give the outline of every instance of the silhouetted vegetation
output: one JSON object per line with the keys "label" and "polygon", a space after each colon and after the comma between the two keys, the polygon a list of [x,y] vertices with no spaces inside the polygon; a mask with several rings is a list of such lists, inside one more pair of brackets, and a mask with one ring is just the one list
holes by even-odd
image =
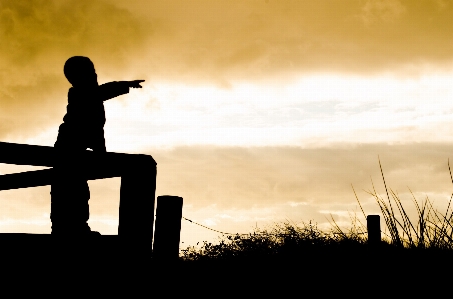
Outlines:
{"label": "silhouetted vegetation", "polygon": [[[266,230],[257,229],[253,233],[246,235],[232,235],[222,238],[218,244],[204,242],[200,248],[190,247],[182,250],[181,257],[183,261],[242,260],[259,260],[264,258],[285,257],[293,259],[299,255],[310,253],[319,253],[329,251],[347,252],[366,251],[371,247],[367,245],[366,215],[354,189],[353,190],[363,215],[363,221],[356,215],[351,215],[351,225],[349,229],[341,228],[332,217],[331,229],[326,232],[321,230],[311,222],[298,225],[288,222],[277,224],[274,228]],[[411,219],[405,209],[397,192],[387,187],[380,160],[379,163],[387,197],[380,196],[372,183],[372,191],[368,191],[375,199],[380,208],[383,220],[382,231],[382,241],[379,250],[405,252],[413,248],[416,252],[447,252],[453,249],[453,208],[451,204],[452,195],[445,212],[438,211],[428,197],[422,201],[417,200],[411,190],[412,197],[417,213],[415,220]],[[450,170],[450,176],[453,183],[453,177]]]}
{"label": "silhouetted vegetation", "polygon": [[[387,233],[383,232],[385,240],[395,246],[405,248],[432,249],[453,250],[453,212],[451,202],[453,195],[450,198],[445,212],[438,211],[434,206],[432,201],[427,197],[423,200],[419,201],[415,198],[414,194],[410,191],[417,213],[415,221],[409,217],[397,192],[387,187],[384,175],[380,161],[379,162],[382,177],[386,191],[386,198],[379,195],[376,191],[373,184],[373,190],[369,192],[375,199],[380,208],[385,224]],[[453,178],[449,164],[450,177],[453,184]],[[358,199],[356,196],[363,213],[365,215]]]}
{"label": "silhouetted vegetation", "polygon": [[209,242],[203,242],[201,248],[192,247],[182,250],[182,259],[188,261],[194,261],[220,259],[229,259],[233,258],[238,259],[259,259],[280,256],[292,256],[297,255],[304,251],[329,247],[356,247],[366,244],[366,238],[364,234],[339,233],[333,230],[330,232],[324,232],[311,222],[300,226],[288,222],[281,224],[277,224],[274,228],[267,230],[262,230],[258,229],[254,232],[248,235],[232,235],[222,238],[218,244],[214,244]]}

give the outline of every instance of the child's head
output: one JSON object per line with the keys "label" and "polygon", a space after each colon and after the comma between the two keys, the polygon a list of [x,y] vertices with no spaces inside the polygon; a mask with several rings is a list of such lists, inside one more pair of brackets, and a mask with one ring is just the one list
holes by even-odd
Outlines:
{"label": "child's head", "polygon": [[91,60],[87,57],[81,56],[73,56],[67,60],[64,66],[64,73],[69,82],[74,86],[89,86],[98,85],[97,79],[97,75],[95,71],[94,65]]}

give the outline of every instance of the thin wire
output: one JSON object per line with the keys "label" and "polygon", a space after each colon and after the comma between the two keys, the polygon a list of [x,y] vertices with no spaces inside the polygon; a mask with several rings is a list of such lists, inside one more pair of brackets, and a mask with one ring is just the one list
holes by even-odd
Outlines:
{"label": "thin wire", "polygon": [[[182,216],[182,219],[209,230],[225,235],[231,235],[238,236],[236,235],[243,236],[248,236],[252,234],[241,233],[243,234],[237,233],[233,233],[223,232],[206,226],[201,224]],[[282,236],[286,236],[289,234],[281,234],[261,233],[256,233],[255,231],[254,235],[263,235]],[[367,234],[367,232],[362,232],[360,233],[355,233],[358,234]],[[346,235],[351,234],[355,234],[353,233],[343,233]],[[344,234],[342,233],[332,233],[335,234]]]}
{"label": "thin wire", "polygon": [[[221,234],[224,235],[243,236],[248,236],[253,234],[251,233],[247,234],[241,233],[243,234],[236,233],[232,233],[224,232],[217,230],[211,228],[201,224],[182,216],[182,220],[183,219],[189,222],[204,228]],[[253,235],[258,235],[277,236],[286,236],[289,234],[280,234],[262,233],[258,233],[254,232]],[[346,235],[355,234],[359,235],[362,234],[366,234],[369,232],[351,233],[339,233],[333,232],[334,235],[338,234],[342,234]],[[390,237],[386,232],[381,230],[381,233],[390,238]],[[180,250],[182,250],[181,247]]]}
{"label": "thin wire", "polygon": [[286,236],[289,234],[280,234],[262,233],[255,233],[257,232],[251,233],[232,233],[224,232],[217,230],[211,228],[201,224],[182,216],[182,220],[183,219],[197,225],[207,229],[221,234],[228,235],[240,236],[259,235],[278,236]]}
{"label": "thin wire", "polygon": [[338,235],[336,234],[343,235],[352,235],[359,234],[357,235],[362,234],[367,234],[367,232],[349,233],[344,233],[334,232],[331,234]]}
{"label": "thin wire", "polygon": [[224,232],[217,230],[211,228],[201,224],[193,221],[187,218],[183,217],[181,218],[183,219],[197,225],[207,229],[221,234],[228,235],[237,235],[248,236],[249,234],[230,233]]}

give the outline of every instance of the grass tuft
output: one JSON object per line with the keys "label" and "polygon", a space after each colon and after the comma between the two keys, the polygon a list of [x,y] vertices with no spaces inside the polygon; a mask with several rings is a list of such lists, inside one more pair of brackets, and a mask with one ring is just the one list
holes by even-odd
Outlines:
{"label": "grass tuft", "polygon": [[[417,220],[411,220],[403,205],[397,192],[392,189],[388,190],[386,185],[381,163],[379,159],[379,163],[382,177],[386,189],[387,199],[382,198],[376,191],[372,182],[373,190],[367,192],[374,197],[380,208],[388,233],[384,235],[384,240],[398,247],[425,249],[423,248],[442,249],[453,249],[452,235],[453,233],[453,224],[452,222],[453,212],[450,208],[453,195],[451,196],[444,214],[435,209],[431,200],[427,197],[420,202],[415,197],[412,191],[409,188],[417,213]],[[449,171],[453,183],[453,178],[451,172],[449,162],[448,163]]]}

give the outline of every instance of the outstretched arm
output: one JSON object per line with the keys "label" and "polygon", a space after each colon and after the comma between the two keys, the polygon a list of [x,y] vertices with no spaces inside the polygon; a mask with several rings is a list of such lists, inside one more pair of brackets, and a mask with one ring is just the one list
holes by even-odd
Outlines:
{"label": "outstretched arm", "polygon": [[121,95],[125,94],[129,92],[129,88],[142,88],[141,83],[145,81],[146,80],[135,80],[133,81],[118,81],[110,82],[103,84],[98,87],[99,97],[102,101],[105,101],[118,96]]}

